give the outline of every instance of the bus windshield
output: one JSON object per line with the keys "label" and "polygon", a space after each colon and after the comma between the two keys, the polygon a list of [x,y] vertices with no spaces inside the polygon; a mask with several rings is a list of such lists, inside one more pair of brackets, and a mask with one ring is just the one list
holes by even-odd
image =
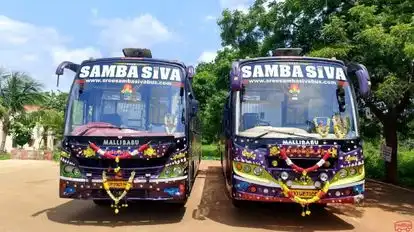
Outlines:
{"label": "bus windshield", "polygon": [[[184,136],[185,128],[183,121],[185,120],[185,101],[184,84],[180,81],[171,81],[164,78],[161,80],[146,80],[134,78],[120,78],[95,76],[92,78],[76,78],[71,90],[69,103],[68,105],[65,129],[65,135],[80,136],[110,136],[143,135],[165,135]],[[180,79],[184,80],[183,73],[180,69]],[[161,79],[157,77],[151,79]],[[169,67],[165,65],[162,67]]]}
{"label": "bus windshield", "polygon": [[236,134],[249,137],[286,138],[297,137],[319,139],[350,139],[358,136],[354,98],[353,92],[347,80],[343,67],[337,64],[323,63],[290,63],[280,61],[272,63],[260,63],[248,64],[241,67],[244,86],[243,91],[236,92],[236,96],[233,100],[236,110]]}

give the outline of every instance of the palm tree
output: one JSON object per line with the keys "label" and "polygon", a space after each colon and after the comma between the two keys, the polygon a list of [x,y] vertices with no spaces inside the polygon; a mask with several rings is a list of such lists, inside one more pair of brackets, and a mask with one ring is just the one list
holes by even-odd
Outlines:
{"label": "palm tree", "polygon": [[0,152],[5,152],[5,145],[7,134],[8,136],[10,132],[10,128],[11,120],[16,116],[24,111],[24,105],[32,105],[40,103],[43,99],[43,95],[41,94],[42,86],[39,82],[36,81],[26,74],[21,72],[16,72],[6,73],[0,70],[0,120],[3,126],[2,131],[2,138],[0,146]]}

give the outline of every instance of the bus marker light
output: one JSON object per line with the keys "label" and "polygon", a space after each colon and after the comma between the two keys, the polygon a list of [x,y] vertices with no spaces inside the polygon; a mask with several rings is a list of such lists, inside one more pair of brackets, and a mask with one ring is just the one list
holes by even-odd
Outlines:
{"label": "bus marker light", "polygon": [[239,163],[237,163],[236,166],[237,169],[240,170],[242,169],[242,165]]}
{"label": "bus marker light", "polygon": [[320,176],[320,178],[322,182],[326,182],[328,179],[328,174],[324,173],[321,173]]}
{"label": "bus marker light", "polygon": [[257,190],[255,186],[251,186],[250,189],[251,192],[254,193],[257,191]]}

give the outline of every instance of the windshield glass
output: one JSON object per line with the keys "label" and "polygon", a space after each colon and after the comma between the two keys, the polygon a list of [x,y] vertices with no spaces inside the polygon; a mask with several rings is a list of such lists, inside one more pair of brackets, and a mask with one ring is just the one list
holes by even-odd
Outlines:
{"label": "windshield glass", "polygon": [[[153,135],[166,135],[183,136],[185,130],[183,122],[185,114],[185,95],[183,86],[184,75],[182,69],[175,66],[146,64],[136,68],[129,67],[122,72],[117,72],[117,66],[112,73],[108,64],[108,72],[104,73],[102,68],[93,74],[94,67],[81,69],[80,78],[76,79],[71,91],[65,130],[65,135],[90,136]],[[150,80],[139,79],[145,75]],[[172,75],[174,70],[178,71],[172,79]],[[130,75],[132,69],[136,69],[134,73]],[[139,64],[128,64],[131,66]]]}
{"label": "windshield glass", "polygon": [[241,136],[274,138],[305,137],[320,139],[345,139],[354,138],[358,135],[353,93],[347,80],[343,67],[337,64],[327,63],[312,63],[298,62],[300,63],[268,61],[264,63],[245,64],[241,68],[244,86],[244,90],[237,92],[234,101],[236,112],[236,133]]}

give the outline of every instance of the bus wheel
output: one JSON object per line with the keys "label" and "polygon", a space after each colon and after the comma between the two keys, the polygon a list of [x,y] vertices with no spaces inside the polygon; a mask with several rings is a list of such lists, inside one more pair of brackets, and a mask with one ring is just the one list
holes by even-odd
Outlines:
{"label": "bus wheel", "polygon": [[110,200],[93,200],[94,203],[99,206],[107,206],[111,204]]}

